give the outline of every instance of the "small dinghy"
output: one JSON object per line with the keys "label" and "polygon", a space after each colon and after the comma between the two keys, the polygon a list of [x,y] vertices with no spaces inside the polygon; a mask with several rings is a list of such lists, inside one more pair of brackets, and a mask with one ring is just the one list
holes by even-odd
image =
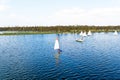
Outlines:
{"label": "small dinghy", "polygon": [[83,39],[76,39],[77,42],[83,42]]}
{"label": "small dinghy", "polygon": [[83,41],[83,36],[79,37],[81,38],[76,39],[77,42],[83,42],[84,40]]}
{"label": "small dinghy", "polygon": [[115,30],[114,35],[118,35],[118,32],[116,31]]}
{"label": "small dinghy", "polygon": [[80,35],[81,36],[83,36],[83,32],[81,30]]}
{"label": "small dinghy", "polygon": [[91,31],[89,31],[87,35],[90,36],[92,35]]}
{"label": "small dinghy", "polygon": [[87,36],[86,32],[84,32],[82,36],[85,37]]}

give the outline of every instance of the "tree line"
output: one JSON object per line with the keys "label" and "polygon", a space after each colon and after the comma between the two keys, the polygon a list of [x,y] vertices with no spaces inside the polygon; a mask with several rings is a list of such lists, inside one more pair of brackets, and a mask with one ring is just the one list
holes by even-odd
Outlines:
{"label": "tree line", "polygon": [[120,31],[120,26],[93,26],[81,25],[77,25],[63,26],[59,25],[57,26],[22,26],[8,27],[0,27],[0,31],[28,31],[43,32],[55,32],[53,33],[57,32],[55,33],[59,32],[60,33],[65,32],[69,32],[74,33],[82,31],[89,31],[90,30],[94,32],[103,32],[116,31],[114,30]]}

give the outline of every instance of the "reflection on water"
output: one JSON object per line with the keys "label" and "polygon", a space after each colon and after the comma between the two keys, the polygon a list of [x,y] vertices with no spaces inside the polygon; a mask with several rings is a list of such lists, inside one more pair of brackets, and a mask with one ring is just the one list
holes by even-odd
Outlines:
{"label": "reflection on water", "polygon": [[56,36],[56,34],[30,35],[3,36],[0,36],[0,80],[60,80],[64,79],[69,80],[90,80],[88,79],[95,80],[113,80],[120,79],[120,42],[119,44],[120,39],[120,35],[116,36],[113,35],[113,33],[93,33],[93,35],[91,36],[85,37],[83,42],[81,43],[75,42],[75,38],[80,36],[76,34],[65,34],[59,35],[60,47],[60,49],[64,52],[60,53],[55,53],[54,48],[54,44]]}
{"label": "reflection on water", "polygon": [[59,64],[60,56],[61,53],[59,52],[57,53],[55,53],[55,55],[56,65],[58,65]]}

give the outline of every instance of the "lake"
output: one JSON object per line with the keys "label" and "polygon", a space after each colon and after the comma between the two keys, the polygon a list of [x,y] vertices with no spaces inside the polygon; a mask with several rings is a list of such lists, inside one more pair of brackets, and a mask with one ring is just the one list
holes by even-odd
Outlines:
{"label": "lake", "polygon": [[99,79],[99,80],[103,79],[107,80],[116,79],[120,79],[120,35],[116,36],[113,35],[113,33],[105,33],[101,32],[103,33],[94,33],[92,34],[94,35],[85,37],[83,42],[77,42],[74,40],[80,36],[77,34],[59,34],[59,37],[60,47],[62,51],[59,55],[56,50],[55,52],[54,47],[55,40],[58,35],[56,34],[46,34],[26,35],[20,35],[0,36],[0,80],[76,80],[95,79],[93,80]]}

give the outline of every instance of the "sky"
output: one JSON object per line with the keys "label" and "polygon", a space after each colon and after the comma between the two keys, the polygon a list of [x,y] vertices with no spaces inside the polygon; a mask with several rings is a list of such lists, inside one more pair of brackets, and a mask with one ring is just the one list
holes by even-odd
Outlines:
{"label": "sky", "polygon": [[101,25],[120,25],[120,0],[0,0],[0,27],[4,27],[8,26],[12,27],[13,26],[46,26],[65,25]]}

